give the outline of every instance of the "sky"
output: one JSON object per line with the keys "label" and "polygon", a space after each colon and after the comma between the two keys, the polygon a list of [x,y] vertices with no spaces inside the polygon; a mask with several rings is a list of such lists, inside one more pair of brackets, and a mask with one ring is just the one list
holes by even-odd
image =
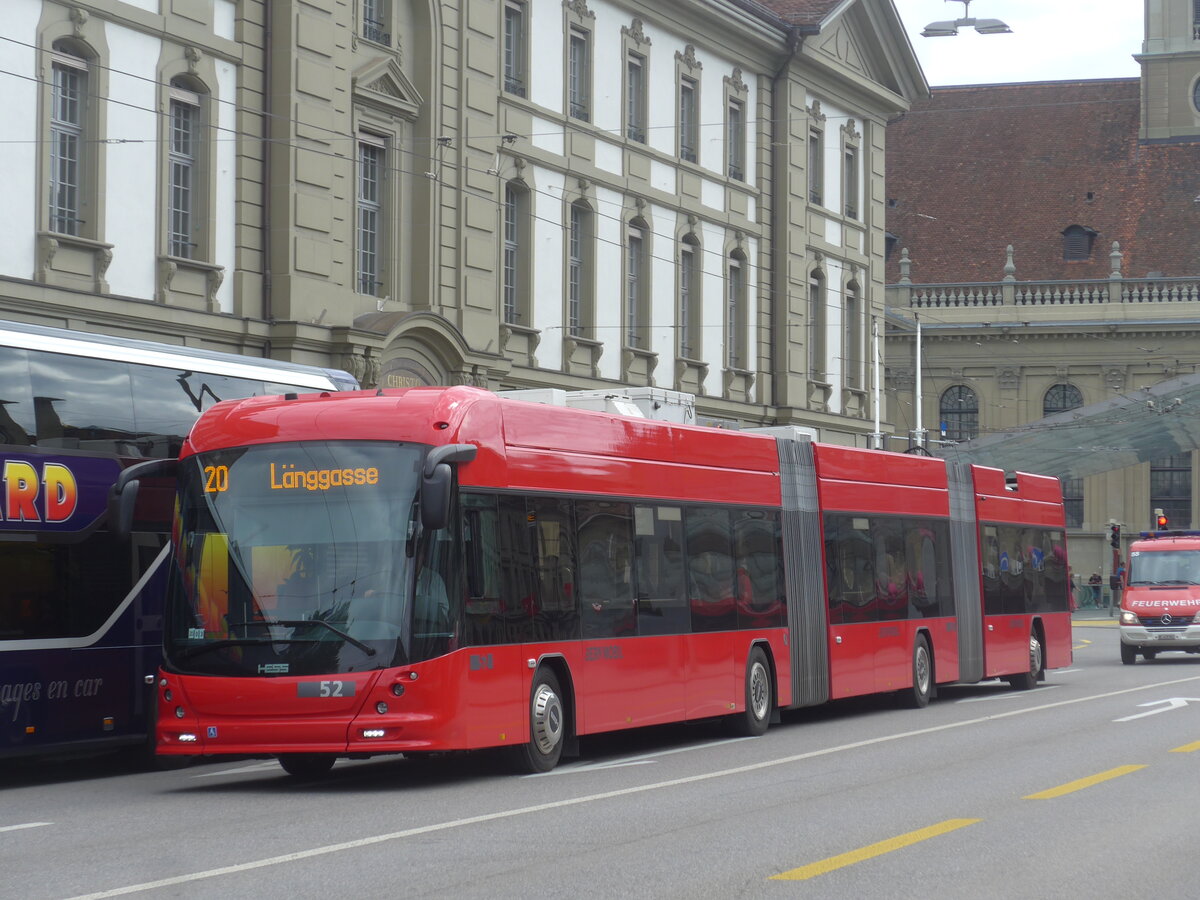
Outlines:
{"label": "sky", "polygon": [[[1144,1],[1136,0],[971,0],[967,14],[962,0],[894,0],[911,42],[930,86],[1125,77],[1138,77],[1140,68],[1131,55],[1140,52],[1144,33]],[[969,26],[952,37],[921,37],[921,32],[930,22],[960,19],[967,15],[976,19],[995,18],[1007,23],[1014,33],[982,35]]]}

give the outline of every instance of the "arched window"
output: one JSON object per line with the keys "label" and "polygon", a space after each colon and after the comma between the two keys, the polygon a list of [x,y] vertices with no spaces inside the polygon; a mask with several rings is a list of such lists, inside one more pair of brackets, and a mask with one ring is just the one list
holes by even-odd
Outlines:
{"label": "arched window", "polygon": [[1083,405],[1081,392],[1073,385],[1066,383],[1061,383],[1050,386],[1046,393],[1043,401],[1043,415],[1047,416],[1081,407]]}
{"label": "arched window", "polygon": [[702,350],[701,341],[700,255],[701,247],[695,233],[687,233],[681,240],[678,277],[679,356],[684,359],[701,359]]}
{"label": "arched window", "polygon": [[844,300],[844,339],[843,368],[846,388],[859,389],[864,388],[866,366],[864,350],[864,311],[858,281],[850,281],[846,286]]}
{"label": "arched window", "polygon": [[1091,256],[1093,243],[1097,233],[1094,229],[1078,225],[1072,225],[1062,231],[1063,239],[1063,260],[1088,260]]}
{"label": "arched window", "polygon": [[[1060,476],[1066,522],[1068,527],[1081,527],[1083,523],[1083,480],[1081,476]],[[1047,416],[1081,407],[1083,403],[1081,393],[1076,386],[1066,383],[1051,385],[1044,396],[1043,403],[1043,415]]]}
{"label": "arched window", "polygon": [[[1193,107],[1196,111],[1200,111],[1200,79],[1197,80],[1193,87],[1192,98]],[[1200,33],[1200,24],[1197,27],[1197,32]]]}
{"label": "arched window", "polygon": [[730,369],[743,369],[747,368],[746,349],[745,304],[745,259],[741,253],[736,251],[727,259],[726,332],[726,348],[727,364]]}
{"label": "arched window", "polygon": [[953,385],[941,394],[939,406],[939,418],[941,430],[944,438],[951,441],[963,441],[973,439],[978,433],[978,419],[979,409],[977,396],[974,390],[964,385]]}
{"label": "arched window", "polygon": [[168,255],[182,259],[197,259],[205,256],[200,224],[203,220],[203,202],[207,187],[204,175],[204,145],[202,93],[199,85],[188,79],[177,77],[171,80],[169,95],[168,178],[167,203]]}
{"label": "arched window", "polygon": [[68,40],[58,40],[53,43],[50,127],[50,175],[49,230],[63,235],[82,236],[86,230],[82,212],[92,186],[88,183],[89,161],[86,157],[93,136],[88,135],[89,115],[89,61],[84,51]]}
{"label": "arched window", "polygon": [[593,337],[592,305],[593,287],[593,221],[591,208],[584,201],[575,201],[570,207],[567,262],[568,284],[568,333],[575,336]]}
{"label": "arched window", "polygon": [[826,326],[827,322],[826,305],[827,301],[824,274],[819,270],[814,270],[810,275],[809,294],[809,371],[811,379],[823,383],[827,377],[827,345]]}
{"label": "arched window", "polygon": [[648,230],[645,221],[638,217],[630,222],[626,229],[625,278],[625,346],[632,348],[648,348],[649,302],[649,275],[647,261],[646,237]]}
{"label": "arched window", "polygon": [[503,321],[507,324],[516,324],[532,327],[528,312],[529,274],[528,255],[530,250],[529,228],[530,204],[529,191],[522,181],[510,181],[505,186],[503,210],[503,247],[502,292]]}

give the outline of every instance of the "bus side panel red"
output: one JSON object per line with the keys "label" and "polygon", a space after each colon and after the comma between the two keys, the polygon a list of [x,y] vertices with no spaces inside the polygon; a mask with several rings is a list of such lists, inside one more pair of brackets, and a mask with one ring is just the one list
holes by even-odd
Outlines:
{"label": "bus side panel red", "polygon": [[575,672],[579,733],[593,733],[684,720],[686,705],[685,659],[686,655],[685,639],[682,635],[625,639],[611,638],[582,641],[582,662]]}
{"label": "bus side panel red", "polygon": [[918,632],[927,632],[934,661],[936,682],[945,684],[959,679],[959,653],[956,620],[951,617],[934,619],[900,619],[830,627],[831,694],[833,699],[906,689],[912,686],[913,650]]}
{"label": "bus side panel red", "polygon": [[948,492],[943,488],[921,488],[917,487],[901,488],[883,486],[872,483],[820,480],[819,485],[822,512],[840,511],[882,514],[947,517],[949,513]]}
{"label": "bus side panel red", "polygon": [[1028,671],[1030,666],[1029,643],[1031,632],[1031,616],[1019,614],[984,616],[985,677],[996,677]]}
{"label": "bus side panel red", "polygon": [[1072,665],[1073,657],[1071,616],[1068,612],[1044,614],[1041,617],[1046,640],[1044,649],[1045,659],[1045,667],[1049,669],[1066,667]]}

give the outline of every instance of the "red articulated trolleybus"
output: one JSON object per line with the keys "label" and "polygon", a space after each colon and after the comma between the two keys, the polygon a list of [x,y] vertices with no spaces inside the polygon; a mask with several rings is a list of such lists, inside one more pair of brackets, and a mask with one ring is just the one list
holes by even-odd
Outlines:
{"label": "red articulated trolleybus", "polygon": [[[537,404],[463,386],[250,399],[219,404],[200,417],[180,455],[156,737],[160,755],[271,754],[293,775],[316,776],[339,758],[510,746],[521,769],[546,772],[586,734],[725,715],[742,734],[760,735],[781,709],[894,690],[916,708],[927,704],[939,684],[1003,677],[1021,689],[1071,661],[1064,517],[1058,480],[928,458]],[[131,519],[139,473],[132,468],[113,491],[114,518]]]}

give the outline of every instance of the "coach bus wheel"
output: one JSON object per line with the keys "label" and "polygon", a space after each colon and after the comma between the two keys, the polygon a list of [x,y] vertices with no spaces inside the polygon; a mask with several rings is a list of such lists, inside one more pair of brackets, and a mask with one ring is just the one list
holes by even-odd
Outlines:
{"label": "coach bus wheel", "polygon": [[1035,631],[1030,634],[1029,651],[1029,671],[1016,675],[1008,676],[1006,680],[1015,690],[1030,690],[1034,688],[1041,673],[1043,664],[1043,648],[1038,635]]}
{"label": "coach bus wheel", "polygon": [[745,711],[736,715],[730,721],[734,732],[743,736],[759,736],[765,733],[768,727],[772,710],[773,686],[767,658],[761,647],[756,646],[751,649],[748,660],[745,681]]}
{"label": "coach bus wheel", "polygon": [[302,753],[282,754],[277,758],[284,771],[295,778],[307,780],[320,778],[328,773],[334,765],[335,757],[330,754]]}
{"label": "coach bus wheel", "polygon": [[566,724],[566,716],[558,680],[553,671],[543,667],[535,677],[531,692],[530,707],[530,740],[516,749],[518,768],[530,773],[540,773],[552,770],[558,763],[563,750]]}
{"label": "coach bus wheel", "polygon": [[1121,643],[1120,648],[1121,660],[1124,665],[1131,665],[1135,664],[1137,657],[1137,650],[1133,646]]}
{"label": "coach bus wheel", "polygon": [[910,708],[922,708],[927,706],[931,698],[933,690],[933,665],[927,638],[923,635],[919,635],[914,643],[912,667],[912,676],[913,682],[911,690],[905,693],[905,699]]}

